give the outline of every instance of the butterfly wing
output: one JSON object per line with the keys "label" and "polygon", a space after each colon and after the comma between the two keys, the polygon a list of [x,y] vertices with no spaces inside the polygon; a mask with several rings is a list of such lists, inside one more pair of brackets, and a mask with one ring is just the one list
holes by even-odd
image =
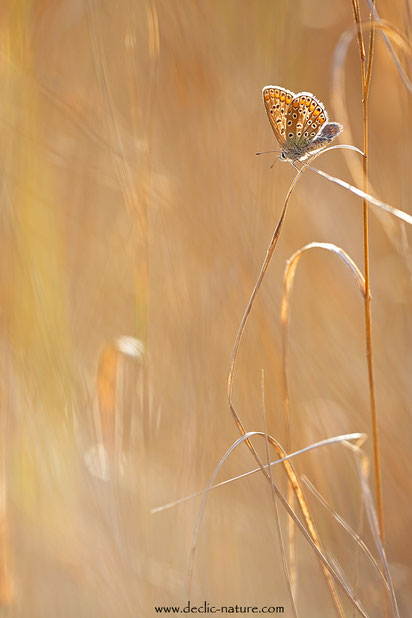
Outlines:
{"label": "butterfly wing", "polygon": [[329,118],[323,104],[310,93],[306,92],[302,92],[297,94],[289,104],[286,115],[286,146],[305,150],[310,143],[315,139]]}
{"label": "butterfly wing", "polygon": [[307,155],[312,154],[317,151],[323,148],[333,140],[343,129],[343,126],[339,123],[331,122],[325,124],[320,131],[314,140],[307,145],[305,149],[305,156],[299,160],[303,160]]}
{"label": "butterfly wing", "polygon": [[269,85],[269,86],[264,87],[262,92],[264,104],[274,133],[277,140],[282,149],[284,148],[286,141],[286,119],[288,107],[296,95],[292,92],[278,86]]}
{"label": "butterfly wing", "polygon": [[343,126],[339,123],[333,122],[328,122],[322,126],[322,129],[316,137],[311,145],[319,147],[324,146],[329,143],[343,130]]}

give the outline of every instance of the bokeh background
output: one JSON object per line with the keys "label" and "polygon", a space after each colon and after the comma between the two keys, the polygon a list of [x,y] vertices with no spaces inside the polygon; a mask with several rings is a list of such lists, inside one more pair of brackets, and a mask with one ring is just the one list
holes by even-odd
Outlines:
{"label": "bokeh background", "polygon": [[[354,145],[362,148],[361,72],[356,39],[348,47],[343,92],[332,91],[333,54],[343,32],[354,27],[351,1],[263,0],[3,0],[0,7],[1,301],[0,587],[1,615],[23,618],[154,616],[154,605],[185,605],[189,556],[199,498],[155,514],[151,509],[203,489],[218,461],[239,435],[227,406],[226,379],[235,336],[295,171],[271,155],[255,156],[254,152],[277,148],[261,99],[262,86],[276,84],[317,94],[335,121],[334,97],[343,95]],[[372,456],[370,415],[365,348],[363,301],[350,273],[331,253],[312,251],[303,256],[297,271],[291,311],[289,374],[294,449],[344,432],[367,432],[366,453]],[[412,271],[409,228],[387,214],[377,218],[372,208],[370,223],[374,363],[383,473],[386,549],[401,616],[411,607],[411,410]],[[240,348],[234,386],[234,402],[247,430],[263,431],[262,370],[268,431],[284,445],[280,311],[284,263],[297,249],[312,241],[332,242],[343,248],[363,270],[362,200],[308,171],[297,185],[275,255],[255,304]],[[279,546],[272,494],[260,474],[213,491],[209,498],[198,540],[190,597],[193,602],[285,606],[285,615],[292,615]],[[380,35],[377,36],[370,99],[370,192],[389,203],[410,213],[411,99]],[[308,476],[332,507],[361,535],[376,557],[376,547],[365,517],[361,523],[362,495],[354,458],[337,444],[297,458],[296,471]],[[305,618],[336,615],[318,561],[297,531],[297,610]],[[337,561],[352,586],[357,572],[355,543],[309,492],[307,498],[326,553]],[[377,573],[362,557],[357,577],[365,610],[372,617],[382,616],[385,607]],[[378,2],[379,13],[408,37],[411,25],[409,1]],[[256,466],[244,444],[228,459],[217,480],[229,478]],[[331,174],[355,183],[341,150],[318,158],[317,165]],[[277,470],[273,477],[285,491],[284,473]],[[406,72],[411,58],[399,54]],[[349,126],[337,140],[346,144]],[[348,616],[352,607],[341,597]]]}

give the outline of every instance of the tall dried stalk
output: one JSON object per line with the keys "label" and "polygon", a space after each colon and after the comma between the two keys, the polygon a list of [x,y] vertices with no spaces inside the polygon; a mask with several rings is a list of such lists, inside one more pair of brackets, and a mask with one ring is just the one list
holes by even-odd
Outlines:
{"label": "tall dried stalk", "polygon": [[[376,410],[373,364],[372,343],[372,327],[370,281],[369,236],[368,217],[369,213],[367,201],[363,198],[363,237],[364,259],[364,269],[366,293],[364,298],[365,320],[365,332],[368,372],[371,414],[372,420],[373,441],[378,515],[380,536],[383,544],[384,536],[383,504],[381,470],[379,447],[379,439]],[[375,38],[375,28],[372,20],[370,30],[368,56],[366,57],[360,12],[358,0],[352,0],[354,18],[357,31],[358,43],[361,64],[362,84],[363,135],[363,149],[364,153],[363,164],[363,189],[366,194],[368,190],[368,101],[370,89]],[[375,6],[375,0],[372,1]]]}

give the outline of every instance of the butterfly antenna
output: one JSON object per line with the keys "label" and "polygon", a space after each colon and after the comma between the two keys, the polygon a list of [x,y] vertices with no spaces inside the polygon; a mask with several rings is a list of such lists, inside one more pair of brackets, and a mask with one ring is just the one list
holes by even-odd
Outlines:
{"label": "butterfly antenna", "polygon": [[276,150],[272,150],[268,151],[256,152],[255,155],[267,154],[268,153],[279,153],[282,151]]}
{"label": "butterfly antenna", "polygon": [[279,155],[275,160],[270,167],[271,170],[274,166],[276,162],[276,161],[280,159]]}

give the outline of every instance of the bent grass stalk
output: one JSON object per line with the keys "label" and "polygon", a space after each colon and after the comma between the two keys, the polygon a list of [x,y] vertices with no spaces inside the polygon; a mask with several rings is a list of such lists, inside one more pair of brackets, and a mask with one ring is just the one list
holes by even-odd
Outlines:
{"label": "bent grass stalk", "polygon": [[[369,461],[367,456],[361,449],[362,444],[366,441],[367,435],[363,433],[351,433],[325,439],[293,452],[263,466],[265,471],[276,465],[285,463],[302,454],[310,452],[322,447],[340,443],[356,455],[363,497],[366,507],[370,524],[382,562],[384,573],[380,570],[379,565],[373,557],[370,551],[346,522],[340,516],[336,514],[337,521],[352,537],[370,562],[381,578],[386,590],[390,591],[395,616],[399,616],[394,590],[389,571],[385,554],[378,531],[378,526],[373,501],[371,497],[368,482]],[[232,478],[227,479],[218,483],[213,483],[231,453],[245,441],[255,436],[262,437],[276,447],[277,453],[283,448],[271,437],[265,432],[247,432],[236,440],[223,456],[215,468],[205,489],[185,497],[151,509],[152,514],[159,513],[189,501],[197,497],[203,496],[196,520],[193,536],[188,570],[187,587],[187,594],[190,595],[191,582],[197,539],[205,510],[209,493],[214,490],[263,471],[261,467],[256,468]],[[276,486],[273,487],[277,496],[313,549],[319,556],[319,551],[307,531],[305,527]],[[361,615],[366,615],[352,594],[348,586],[325,558],[325,563],[332,574]],[[302,480],[307,486],[307,482],[303,476]]]}
{"label": "bent grass stalk", "polygon": [[[274,447],[279,456],[279,461],[271,462],[270,466],[281,463],[285,466],[289,476],[293,476],[293,469],[290,460],[297,455],[314,449],[320,446],[350,440],[360,441],[362,443],[365,439],[365,435],[357,433],[324,440],[291,454],[287,455],[277,441],[271,436],[264,432],[245,432],[228,450],[219,462],[211,476],[206,489],[189,497],[153,510],[152,512],[160,511],[192,498],[197,495],[204,494],[198,513],[195,525],[190,555],[187,582],[187,598],[190,594],[194,558],[198,536],[206,505],[208,494],[211,489],[233,481],[232,479],[214,486],[215,478],[229,455],[243,442],[249,442],[252,437],[257,436],[262,437]],[[333,596],[337,611],[339,608],[343,616],[345,616],[335,589],[334,583],[335,581],[359,613],[366,618],[367,615],[359,603],[354,597],[351,591],[336,569],[326,557],[316,542],[313,538],[314,528],[310,518],[308,523],[307,514],[304,515],[309,532],[300,520],[278,487],[274,482],[272,487],[277,497],[299,528],[303,535],[314,551],[321,563],[323,569],[327,576],[328,587],[335,592],[336,600]],[[269,480],[270,476],[267,470],[268,466],[259,461],[259,468],[241,475],[237,479],[243,478],[262,470]],[[301,491],[299,484],[297,489],[298,501]],[[304,501],[304,509],[306,504]]]}
{"label": "bent grass stalk", "polygon": [[[247,472],[215,484],[209,481],[207,488],[184,497],[150,509],[150,513],[154,514],[168,510],[191,500],[197,497],[203,496],[211,491],[236,481],[250,476],[262,471],[260,466]],[[356,441],[363,444],[367,438],[367,434],[356,432],[355,433],[345,434],[325,439],[298,450],[270,463],[271,467],[293,458],[301,454],[307,453],[320,447],[343,442]],[[263,432],[248,432],[236,440],[236,441],[226,452],[215,469],[211,478],[215,479],[217,474],[228,457],[238,445],[247,439],[255,435],[264,435]],[[269,466],[263,464],[265,471]]]}
{"label": "bent grass stalk", "polygon": [[[312,156],[308,162],[298,169],[286,195],[279,219],[274,231],[263,263],[242,318],[234,343],[228,375],[227,384],[227,392],[229,407],[234,421],[242,436],[246,436],[245,442],[266,478],[270,481],[269,475],[265,472],[263,464],[253,445],[247,436],[246,431],[240,417],[237,412],[232,399],[235,368],[239,348],[246,326],[251,311],[257,294],[260,288],[276,248],[286,215],[288,205],[295,186],[301,176],[308,168],[320,174],[329,180],[338,184],[348,190],[363,197],[367,201],[387,211],[412,225],[412,218],[404,212],[394,208],[340,179],[328,175],[308,165],[308,164],[327,152],[334,149],[349,149],[364,155],[361,151],[352,145],[336,145],[324,149]],[[336,603],[336,592],[331,585],[329,572],[324,572],[332,595]],[[290,482],[294,485],[295,479],[290,469],[286,469]],[[338,599],[336,605],[338,613],[340,613],[340,605]],[[308,527],[312,527],[308,520],[307,522]]]}
{"label": "bent grass stalk", "polygon": [[[340,515],[333,510],[326,500],[315,487],[311,481],[302,475],[301,480],[321,504],[333,517],[337,522],[351,537],[373,566],[380,578],[385,588],[391,595],[393,609],[396,616],[399,616],[395,594],[388,567],[386,558],[382,561],[384,568],[384,573],[380,568],[379,564],[367,546],[362,539]],[[355,447],[355,454],[361,458],[365,456],[362,452],[356,452],[359,447]],[[363,484],[362,477],[360,482]],[[365,466],[361,466],[363,469]]]}
{"label": "bent grass stalk", "polygon": [[282,344],[284,394],[283,401],[283,408],[285,417],[286,437],[289,449],[292,445],[291,424],[290,419],[288,381],[287,378],[287,365],[288,337],[290,317],[290,300],[297,266],[300,259],[305,252],[314,249],[322,249],[331,252],[341,259],[352,273],[364,298],[365,294],[365,281],[363,276],[356,264],[344,250],[331,243],[313,242],[306,245],[293,254],[286,264],[283,282],[283,290],[281,306]]}
{"label": "bent grass stalk", "polygon": [[[298,170],[296,175],[289,188],[279,220],[274,232],[262,267],[243,317],[235,340],[227,384],[227,391],[230,409],[234,420],[241,434],[245,435],[246,432],[242,422],[233,404],[232,399],[234,371],[239,347],[254,300],[258,292],[275,250],[287,211],[287,207],[294,188],[301,175],[305,170],[305,165],[302,169]],[[304,498],[303,493],[300,489],[297,477],[290,464],[285,464],[285,469],[289,478],[290,483],[293,488],[304,516],[314,542],[320,551],[320,543],[314,527]],[[340,616],[344,615],[339,599],[328,570],[322,565],[327,583],[336,607],[337,612]],[[270,476],[264,471],[261,459],[251,443],[247,438],[246,443],[267,479],[270,483]],[[324,150],[313,156],[312,160],[316,159]]]}
{"label": "bent grass stalk", "polygon": [[[283,408],[285,421],[287,452],[290,452],[292,448],[292,437],[289,402],[289,394],[287,372],[287,366],[288,338],[290,318],[290,297],[292,292],[294,279],[297,265],[302,255],[309,250],[317,248],[330,251],[339,257],[351,271],[357,283],[363,297],[365,294],[365,284],[364,279],[359,269],[347,253],[337,246],[330,243],[320,243],[314,242],[305,246],[296,252],[287,262],[284,275],[281,308],[282,342],[283,393]],[[292,589],[294,590],[296,581],[295,572],[295,528],[291,519],[288,522],[289,552],[289,561],[290,565]],[[291,482],[288,483],[288,501],[293,507],[294,501],[294,495],[293,486]]]}

